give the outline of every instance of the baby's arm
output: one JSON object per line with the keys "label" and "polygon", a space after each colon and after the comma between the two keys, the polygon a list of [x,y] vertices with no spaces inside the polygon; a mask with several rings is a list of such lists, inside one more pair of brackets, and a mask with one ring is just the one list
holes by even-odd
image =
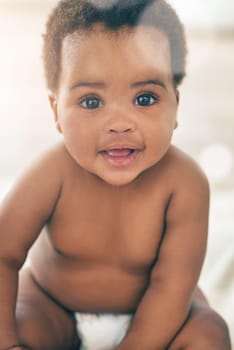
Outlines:
{"label": "baby's arm", "polygon": [[164,350],[180,328],[187,317],[191,304],[191,299],[194,288],[197,284],[205,253],[207,236],[209,197],[209,187],[206,179],[193,163],[190,167],[177,175],[180,179],[179,183],[170,200],[166,215],[165,230],[157,262],[152,270],[150,283],[139,305],[129,330],[126,336],[116,350]]}
{"label": "baby's arm", "polygon": [[0,349],[5,349],[15,344],[19,344],[16,333],[15,316],[15,309],[17,292],[18,272],[25,260],[29,249],[37,237],[44,224],[52,212],[59,195],[61,186],[61,174],[58,170],[58,159],[57,152],[53,150],[41,159],[27,172],[10,192],[1,205],[0,210]]}

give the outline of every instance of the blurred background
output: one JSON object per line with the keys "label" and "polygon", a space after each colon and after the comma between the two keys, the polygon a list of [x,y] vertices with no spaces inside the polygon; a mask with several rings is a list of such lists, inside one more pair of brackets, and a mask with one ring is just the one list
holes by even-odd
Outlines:
{"label": "blurred background", "polygon": [[[234,340],[234,252],[234,132],[234,0],[198,0],[194,1],[178,0],[168,1],[174,6],[185,25],[189,50],[187,76],[180,90],[179,126],[175,133],[173,142],[195,158],[203,168],[209,178],[211,186],[211,203],[209,237],[207,255],[200,282],[211,303],[227,320]],[[28,164],[44,150],[59,139],[53,123],[53,118],[47,100],[47,93],[44,81],[41,56],[42,39],[46,18],[57,0],[0,0],[0,177],[0,200],[4,196],[16,178]]]}

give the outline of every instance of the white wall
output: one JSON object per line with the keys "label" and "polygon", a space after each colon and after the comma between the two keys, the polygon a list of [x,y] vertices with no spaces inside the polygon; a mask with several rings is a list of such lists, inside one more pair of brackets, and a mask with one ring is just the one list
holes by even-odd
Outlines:
{"label": "white wall", "polygon": [[[206,28],[212,29],[217,27],[222,29],[229,28],[234,28],[234,0],[170,0],[166,0],[174,6],[183,20],[185,24],[190,27],[197,28]],[[4,6],[5,3],[8,7],[10,4],[23,6],[25,5],[29,6],[31,5],[50,6],[56,4],[59,0],[0,0],[0,5]]]}
{"label": "white wall", "polygon": [[221,29],[234,28],[234,0],[194,0],[196,1],[188,0],[168,0],[177,10],[184,23],[188,26],[193,28],[208,29]]}

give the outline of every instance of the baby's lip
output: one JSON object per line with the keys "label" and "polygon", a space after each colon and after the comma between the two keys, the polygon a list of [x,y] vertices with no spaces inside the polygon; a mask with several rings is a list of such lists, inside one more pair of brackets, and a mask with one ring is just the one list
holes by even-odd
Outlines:
{"label": "baby's lip", "polygon": [[123,144],[121,144],[116,145],[112,145],[107,147],[99,152],[100,154],[104,159],[108,163],[113,167],[118,168],[123,168],[129,166],[137,157],[143,149],[135,146],[136,145]]}
{"label": "baby's lip", "polygon": [[139,153],[139,151],[135,149],[124,148],[118,149],[115,148],[110,150],[102,151],[101,154],[109,156],[109,157],[117,159],[118,158],[124,158],[128,157],[133,154]]}
{"label": "baby's lip", "polygon": [[112,144],[107,146],[99,151],[100,153],[114,151],[114,150],[117,151],[117,150],[120,151],[128,150],[135,151],[142,151],[143,149],[143,147],[140,147],[136,145],[130,144],[121,144],[117,143],[119,144]]}

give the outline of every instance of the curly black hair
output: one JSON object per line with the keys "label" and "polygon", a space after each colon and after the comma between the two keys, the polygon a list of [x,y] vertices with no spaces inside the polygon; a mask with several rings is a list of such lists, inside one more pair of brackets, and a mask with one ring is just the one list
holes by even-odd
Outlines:
{"label": "curly black hair", "polygon": [[101,23],[110,31],[117,31],[121,28],[127,27],[132,28],[136,27],[140,25],[152,26],[165,33],[169,41],[171,54],[172,70],[174,85],[177,86],[181,83],[185,75],[185,64],[187,51],[184,28],[175,11],[165,0],[61,0],[54,9],[48,19],[44,36],[43,55],[43,59],[46,79],[48,88],[52,91],[56,91],[59,83],[61,54],[62,42],[66,36],[80,30],[92,30],[92,26],[97,23]]}

